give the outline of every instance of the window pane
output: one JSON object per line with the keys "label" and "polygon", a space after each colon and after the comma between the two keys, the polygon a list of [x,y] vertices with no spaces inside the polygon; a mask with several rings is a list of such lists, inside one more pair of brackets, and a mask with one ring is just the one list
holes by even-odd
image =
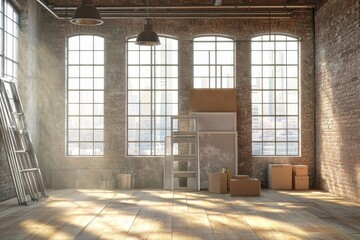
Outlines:
{"label": "window pane", "polygon": [[94,155],[100,155],[98,156],[104,155],[104,143],[102,142],[98,142],[94,143]]}
{"label": "window pane", "polygon": [[69,51],[68,62],[68,64],[79,64],[79,52],[77,51]]}
{"label": "window pane", "polygon": [[194,61],[193,70],[193,88],[235,88],[234,63],[235,56],[234,49],[235,44],[233,39],[225,37],[212,36],[194,37],[193,50]]}
{"label": "window pane", "polygon": [[80,64],[93,64],[94,62],[94,55],[93,51],[81,51],[80,54]]}
{"label": "window pane", "polygon": [[79,143],[77,142],[73,143],[68,143],[68,155],[70,156],[74,156],[79,155]]}
{"label": "window pane", "polygon": [[260,143],[256,142],[253,141],[252,146],[252,154],[255,155],[262,155],[263,151],[262,145],[261,141]]}
{"label": "window pane", "polygon": [[68,104],[68,115],[79,115],[79,104]]}
{"label": "window pane", "polygon": [[93,141],[93,130],[80,130],[80,141]]}
{"label": "window pane", "polygon": [[139,130],[128,130],[128,141],[139,141]]}
{"label": "window pane", "polygon": [[77,36],[73,36],[75,37],[70,37],[68,40],[68,46],[69,50],[77,50],[78,52],[80,45],[79,38],[81,37]]}
{"label": "window pane", "polygon": [[80,89],[84,90],[85,89],[93,89],[93,79],[91,78],[81,78],[80,81]]}
{"label": "window pane", "polygon": [[78,129],[80,125],[79,124],[79,117],[68,117],[68,128],[71,129]]}
{"label": "window pane", "polygon": [[81,104],[80,107],[80,115],[93,115],[93,104]]}
{"label": "window pane", "polygon": [[68,141],[79,141],[79,130],[68,130]]}
{"label": "window pane", "polygon": [[252,151],[253,155],[268,156],[274,155],[285,156],[299,155],[299,106],[300,102],[299,91],[299,80],[298,76],[299,68],[299,61],[298,40],[294,38],[283,35],[262,35],[252,39],[251,45],[252,53],[252,65],[251,70],[252,76],[252,120],[253,138]]}
{"label": "window pane", "polygon": [[94,49],[93,42],[93,38],[95,38],[91,35],[81,35],[80,38],[80,50],[92,50]]}
{"label": "window pane", "polygon": [[94,53],[94,64],[100,65],[104,65],[104,52],[102,51],[97,51],[95,52]]}
{"label": "window pane", "polygon": [[167,116],[178,112],[178,51],[178,40],[164,37],[160,37],[161,45],[154,47],[143,47],[133,46],[133,38],[128,40],[128,58],[139,58],[139,60],[128,59],[127,65],[128,75],[127,111],[128,109],[127,122],[128,133],[127,136],[127,154],[132,156],[136,155],[147,156],[164,154],[164,145],[162,142],[170,129],[170,122],[166,121]]}
{"label": "window pane", "polygon": [[104,38],[91,35],[81,35],[79,36],[73,36],[68,38],[68,52],[67,56],[68,72],[68,89],[72,89],[68,93],[68,129],[72,129],[67,132],[68,148],[67,154],[72,156],[79,155],[94,155],[98,156],[104,154],[104,138],[103,131],[104,125],[103,121],[104,107],[104,77],[104,51]]}

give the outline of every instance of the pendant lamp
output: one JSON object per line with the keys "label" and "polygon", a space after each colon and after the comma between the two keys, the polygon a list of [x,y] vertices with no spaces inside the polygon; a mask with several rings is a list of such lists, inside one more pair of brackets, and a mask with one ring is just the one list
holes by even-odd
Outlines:
{"label": "pendant lamp", "polygon": [[154,46],[159,45],[161,44],[158,36],[156,32],[152,30],[152,21],[149,17],[148,9],[149,5],[149,4],[148,0],[147,1],[147,17],[145,20],[144,26],[144,30],[140,33],[138,35],[136,39],[135,44],[139,45],[150,46]]}
{"label": "pendant lamp", "polygon": [[93,0],[83,0],[81,5],[76,9],[74,14],[71,20],[70,21],[72,24],[86,26],[93,26],[100,25],[104,23],[102,20],[99,12],[93,3]]}

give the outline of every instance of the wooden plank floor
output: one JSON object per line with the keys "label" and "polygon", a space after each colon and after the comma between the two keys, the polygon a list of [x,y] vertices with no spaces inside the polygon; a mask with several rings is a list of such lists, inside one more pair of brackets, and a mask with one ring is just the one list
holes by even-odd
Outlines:
{"label": "wooden plank floor", "polygon": [[263,189],[260,197],[232,197],[227,194],[213,194],[205,191],[188,193],[159,190],[118,190],[114,191],[94,190],[80,190],[69,189],[63,190],[51,191],[47,199],[25,206],[18,206],[15,199],[8,200],[0,203],[0,239],[82,239],[86,240],[97,239],[210,239],[218,240],[225,239],[327,239],[360,239],[360,204],[353,203],[328,193],[317,191],[277,191]]}

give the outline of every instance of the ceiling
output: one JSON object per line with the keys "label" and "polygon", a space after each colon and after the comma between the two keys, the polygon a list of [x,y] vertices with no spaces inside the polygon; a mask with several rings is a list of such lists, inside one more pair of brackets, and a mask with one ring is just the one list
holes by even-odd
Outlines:
{"label": "ceiling", "polygon": [[[289,18],[298,13],[305,12],[309,12],[321,1],[317,0],[225,0],[221,1],[215,0],[148,0],[148,7],[147,0],[93,0],[94,4],[100,12],[103,19],[145,18],[149,12],[151,17],[162,18],[183,18],[187,19],[204,18],[218,18],[227,19],[250,18]],[[75,10],[77,6],[81,5],[82,0],[37,0],[45,4],[51,11],[61,18],[71,15]],[[221,3],[221,5],[216,6],[215,2]]]}
{"label": "ceiling", "polygon": [[[223,5],[237,5],[248,4],[252,5],[261,4],[302,4],[315,3],[317,0],[223,0]],[[178,5],[183,6],[206,6],[213,5],[214,0],[149,0],[149,6],[176,6]],[[130,0],[132,1],[126,0],[92,0],[96,6],[146,6],[148,0]],[[44,0],[45,3],[56,6],[77,6],[81,4],[82,0]]]}

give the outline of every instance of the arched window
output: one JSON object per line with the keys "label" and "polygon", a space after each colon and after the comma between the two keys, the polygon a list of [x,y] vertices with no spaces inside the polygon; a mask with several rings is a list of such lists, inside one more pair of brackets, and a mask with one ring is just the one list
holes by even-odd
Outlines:
{"label": "arched window", "polygon": [[0,4],[0,66],[1,76],[2,76],[10,80],[16,80],[18,77],[18,42],[19,20],[19,16],[17,12],[14,8],[9,1],[1,1]]}
{"label": "arched window", "polygon": [[89,155],[98,156],[104,155],[104,38],[92,35],[77,35],[68,38],[67,51],[67,155],[72,156],[80,156]]}
{"label": "arched window", "polygon": [[193,41],[193,54],[194,58],[193,77],[193,88],[235,88],[235,42],[233,38],[218,36],[202,36],[200,37],[195,37]]}
{"label": "arched window", "polygon": [[258,156],[289,156],[293,155],[298,156],[300,153],[300,97],[299,65],[299,42],[296,38],[283,35],[264,35],[252,38],[251,45],[252,97],[252,154]]}
{"label": "arched window", "polygon": [[164,145],[165,136],[169,136],[171,127],[170,124],[171,115],[178,115],[178,40],[170,37],[160,37],[161,45],[154,47],[135,45],[135,38],[128,39],[127,48],[127,155],[132,156],[140,156],[163,155],[165,146]]}

